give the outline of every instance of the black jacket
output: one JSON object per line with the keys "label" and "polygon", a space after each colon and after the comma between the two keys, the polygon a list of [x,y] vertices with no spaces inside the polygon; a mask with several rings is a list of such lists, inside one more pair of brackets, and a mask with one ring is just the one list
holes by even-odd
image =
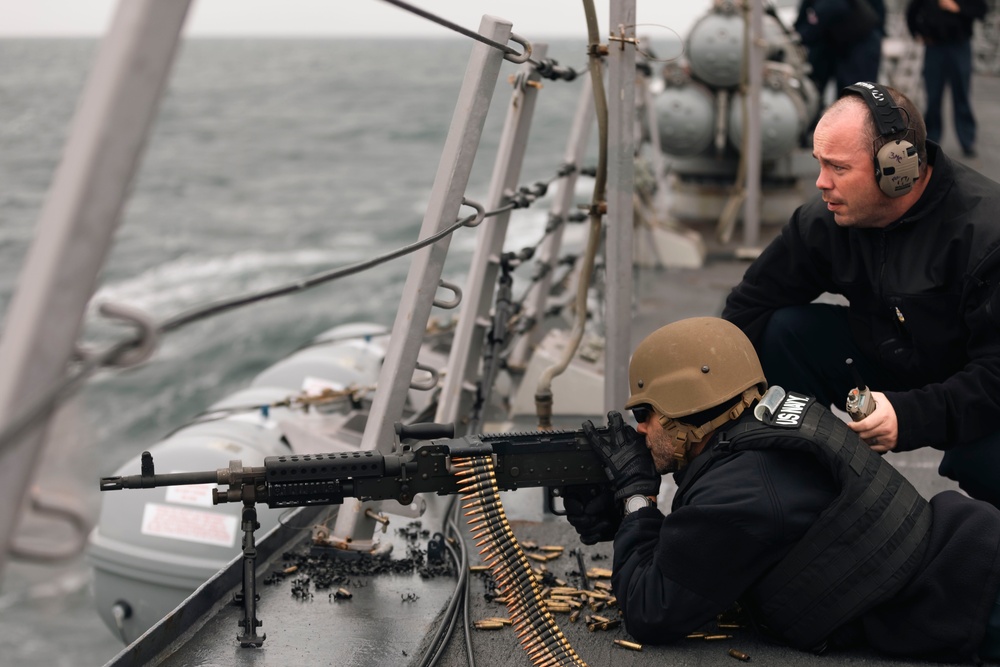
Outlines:
{"label": "black jacket", "polygon": [[[677,640],[709,623],[736,600],[752,601],[755,584],[788,553],[836,496],[838,489],[832,477],[809,453],[765,450],[740,452],[716,461],[687,490],[667,517],[652,507],[625,516],[614,540],[613,587],[629,633],[642,643],[661,644]],[[872,647],[885,653],[950,661],[971,659],[982,642],[987,619],[1000,591],[1000,509],[949,490],[931,499],[932,520],[927,549],[915,574],[892,598],[859,616],[853,625]],[[685,470],[675,475],[681,484]]]}
{"label": "black jacket", "polygon": [[955,0],[961,10],[957,13],[940,9],[938,0],[910,0],[906,12],[906,19],[909,32],[915,37],[921,37],[929,44],[952,43],[969,40],[973,34],[973,21],[984,19],[987,9],[986,0]]}
{"label": "black jacket", "polygon": [[928,142],[928,161],[935,166],[929,185],[918,202],[898,221],[884,229],[839,228],[819,196],[799,208],[782,231],[751,266],[728,297],[722,316],[736,324],[757,344],[773,311],[786,306],[806,304],[825,292],[847,297],[853,337],[864,353],[899,378],[902,391],[884,391],[896,412],[899,426],[899,451],[928,446],[944,449],[973,441],[997,431],[1000,417],[1000,185],[969,168],[950,160],[933,142]]}

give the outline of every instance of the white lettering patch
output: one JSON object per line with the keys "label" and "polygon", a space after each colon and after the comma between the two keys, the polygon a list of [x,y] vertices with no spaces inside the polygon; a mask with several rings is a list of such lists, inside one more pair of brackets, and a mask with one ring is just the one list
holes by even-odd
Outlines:
{"label": "white lettering patch", "polygon": [[234,547],[238,524],[238,517],[230,515],[153,503],[147,503],[144,507],[141,530],[142,534],[224,547]]}
{"label": "white lettering patch", "polygon": [[811,399],[805,396],[789,393],[784,401],[779,408],[774,421],[775,425],[786,427],[798,427],[801,423],[802,417],[805,410]]}

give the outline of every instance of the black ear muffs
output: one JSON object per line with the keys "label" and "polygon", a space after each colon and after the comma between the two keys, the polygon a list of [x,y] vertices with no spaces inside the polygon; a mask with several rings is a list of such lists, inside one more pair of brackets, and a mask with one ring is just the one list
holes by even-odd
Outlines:
{"label": "black ear muffs", "polygon": [[[913,144],[903,138],[888,140],[874,155],[875,179],[883,193],[890,197],[900,197],[910,192],[918,176],[920,163],[917,151]],[[868,82],[859,82],[843,89],[841,94],[857,94],[865,101],[872,113],[880,137],[886,138],[902,134],[904,138],[910,130],[904,122],[899,107],[895,105],[889,92],[879,84]]]}

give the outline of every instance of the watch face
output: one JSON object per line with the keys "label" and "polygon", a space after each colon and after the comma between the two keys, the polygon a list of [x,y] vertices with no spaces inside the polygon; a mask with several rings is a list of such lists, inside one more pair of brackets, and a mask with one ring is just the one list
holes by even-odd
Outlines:
{"label": "watch face", "polygon": [[645,507],[651,506],[651,503],[647,497],[639,495],[628,497],[625,504],[626,513],[631,513],[636,511]]}

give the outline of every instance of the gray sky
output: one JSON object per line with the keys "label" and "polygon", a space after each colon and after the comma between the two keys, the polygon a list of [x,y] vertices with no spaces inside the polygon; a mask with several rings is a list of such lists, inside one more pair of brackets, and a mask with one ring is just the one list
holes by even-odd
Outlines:
{"label": "gray sky", "polygon": [[[188,35],[408,35],[441,37],[453,34],[441,27],[380,0],[193,0],[186,28]],[[586,28],[582,0],[406,0],[412,4],[442,16],[467,28],[476,29],[483,14],[491,14],[510,20],[514,31],[530,40],[537,37],[584,35]],[[0,0],[0,36],[96,36],[103,33],[110,21],[118,0]],[[636,0],[637,22],[669,26],[683,35],[694,21],[710,7],[712,0]],[[594,0],[602,35],[607,33],[609,0]],[[639,29],[641,33],[657,39],[667,29],[648,26]]]}

